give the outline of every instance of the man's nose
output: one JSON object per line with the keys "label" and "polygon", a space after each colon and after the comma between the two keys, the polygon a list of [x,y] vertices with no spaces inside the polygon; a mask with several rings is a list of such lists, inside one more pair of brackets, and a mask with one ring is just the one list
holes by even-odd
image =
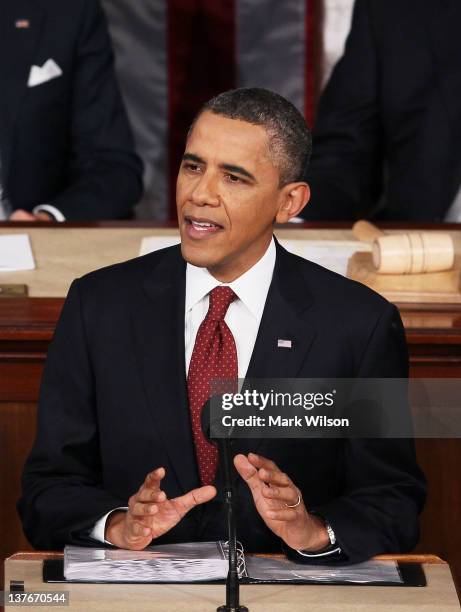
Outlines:
{"label": "man's nose", "polygon": [[191,195],[191,200],[196,204],[200,206],[208,205],[215,206],[219,205],[220,201],[217,177],[214,176],[205,172],[199,179],[195,185]]}

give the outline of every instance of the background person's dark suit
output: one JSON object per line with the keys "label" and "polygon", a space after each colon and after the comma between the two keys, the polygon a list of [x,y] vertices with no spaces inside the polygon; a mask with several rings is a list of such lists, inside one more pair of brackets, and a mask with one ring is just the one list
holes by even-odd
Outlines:
{"label": "background person's dark suit", "polygon": [[400,220],[443,220],[461,184],[461,39],[458,32],[461,19],[461,2],[454,0],[356,0],[351,30],[343,56],[336,66],[322,96],[314,129],[313,157],[307,175],[312,191],[311,203],[304,209],[303,216],[310,219],[328,219],[345,220],[364,216]]}
{"label": "background person's dark suit", "polygon": [[[26,535],[37,549],[58,549],[66,543],[88,543],[81,534],[110,509],[125,505],[150,470],[161,465],[167,469],[163,487],[170,498],[199,486],[188,408],[184,351],[184,314],[185,264],[177,246],[93,273],[73,283],[49,353],[41,390],[37,440],[25,469],[20,510]],[[402,326],[396,309],[370,290],[295,256],[278,246],[275,270],[247,377],[386,377],[406,375],[406,350]],[[350,560],[364,559],[376,553],[412,549],[418,538],[417,516],[424,499],[424,481],[416,465],[412,443],[405,441],[287,440],[262,442],[255,448],[240,440],[234,450],[253,450],[274,460],[301,489],[307,508],[315,509],[329,520]],[[185,541],[226,537],[226,524],[220,501],[196,508],[159,541]],[[248,550],[280,550],[279,540],[267,529],[257,513],[247,485],[238,478],[238,537]],[[277,348],[278,338],[292,339],[293,350]]]}
{"label": "background person's dark suit", "polygon": [[[2,0],[0,24],[0,153],[1,183],[13,209],[21,208],[30,211],[38,204],[52,204],[70,220],[125,218],[141,195],[141,162],[134,153],[132,137],[114,74],[110,42],[103,14],[97,0]],[[27,87],[31,65],[41,66],[52,58],[62,71],[62,75],[35,86]]]}

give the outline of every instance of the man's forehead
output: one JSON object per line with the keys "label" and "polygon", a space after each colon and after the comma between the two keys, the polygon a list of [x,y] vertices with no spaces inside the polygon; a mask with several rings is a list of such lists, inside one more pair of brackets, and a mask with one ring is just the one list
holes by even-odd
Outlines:
{"label": "man's forehead", "polygon": [[215,114],[209,111],[205,111],[198,118],[188,138],[186,145],[186,151],[200,156],[222,157],[227,156],[248,159],[248,161],[269,160],[269,140],[265,128],[239,119],[234,119]]}

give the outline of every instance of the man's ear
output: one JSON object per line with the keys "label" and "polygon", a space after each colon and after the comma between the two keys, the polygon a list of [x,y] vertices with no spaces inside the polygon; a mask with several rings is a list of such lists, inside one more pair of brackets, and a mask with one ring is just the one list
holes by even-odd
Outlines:
{"label": "man's ear", "polygon": [[298,216],[306,205],[310,198],[310,189],[307,183],[303,182],[299,182],[295,183],[290,183],[283,188],[282,195],[282,200],[277,213],[276,218],[276,223],[287,223],[292,218]]}

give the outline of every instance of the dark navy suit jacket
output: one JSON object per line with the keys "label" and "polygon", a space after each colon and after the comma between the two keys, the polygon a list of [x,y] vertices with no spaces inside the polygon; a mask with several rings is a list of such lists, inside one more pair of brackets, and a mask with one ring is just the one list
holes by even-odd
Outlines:
{"label": "dark navy suit jacket", "polygon": [[[95,272],[73,282],[50,348],[40,395],[37,440],[25,467],[19,510],[27,537],[36,548],[57,549],[68,543],[90,543],[85,534],[102,514],[125,504],[142,483],[147,473],[160,465],[167,469],[163,487],[170,498],[200,485],[194,451],[187,398],[184,347],[185,263],[177,246]],[[277,244],[276,265],[249,368],[247,378],[405,377],[408,363],[403,328],[396,308],[367,288],[287,252]],[[378,553],[408,551],[418,540],[418,517],[425,495],[425,482],[417,466],[412,442],[408,440],[237,440],[234,453],[254,451],[273,459],[300,489],[307,507],[323,515],[331,524],[348,559],[354,562]],[[192,511],[159,542],[226,539],[226,519],[220,497]],[[257,514],[247,484],[237,477],[238,536],[247,550],[280,551],[280,542]],[[277,348],[279,338],[292,338],[292,350]]]}

